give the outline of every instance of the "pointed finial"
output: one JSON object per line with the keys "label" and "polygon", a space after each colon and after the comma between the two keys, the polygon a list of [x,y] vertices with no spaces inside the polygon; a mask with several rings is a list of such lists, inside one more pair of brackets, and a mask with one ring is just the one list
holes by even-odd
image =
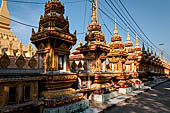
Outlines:
{"label": "pointed finial", "polygon": [[68,16],[66,16],[66,20],[68,21]]}
{"label": "pointed finial", "polygon": [[38,50],[35,46],[35,54]]}
{"label": "pointed finial", "polygon": [[142,51],[145,51],[144,41],[143,44]]}
{"label": "pointed finial", "polygon": [[81,40],[80,39],[79,45],[82,46],[83,44]]}
{"label": "pointed finial", "polygon": [[99,25],[99,11],[98,4],[98,0],[96,0],[96,10],[97,22]]}
{"label": "pointed finial", "polygon": [[28,50],[29,51],[33,50],[32,49],[30,40],[29,39]]}
{"label": "pointed finial", "polygon": [[32,29],[32,35],[35,35],[35,32],[33,28]]}
{"label": "pointed finial", "polygon": [[151,46],[151,53],[153,56],[153,48]]}
{"label": "pointed finial", "polygon": [[115,25],[114,30],[114,34],[118,34],[117,26],[116,21],[116,15],[115,17]]}
{"label": "pointed finial", "polygon": [[41,15],[40,18],[41,21],[43,19],[43,15]]}
{"label": "pointed finial", "polygon": [[22,40],[20,40],[20,44],[22,44]]}
{"label": "pointed finial", "polygon": [[12,45],[13,45],[12,41],[9,41],[9,48],[7,49],[12,50]]}
{"label": "pointed finial", "polygon": [[128,25],[127,26],[127,41],[130,41],[130,37]]}
{"label": "pointed finial", "polygon": [[149,54],[149,48],[148,46],[147,51]]}
{"label": "pointed finial", "polygon": [[111,43],[109,42],[107,46],[110,47]]}
{"label": "pointed finial", "polygon": [[138,38],[138,34],[136,32],[136,46],[139,46]]}
{"label": "pointed finial", "polygon": [[14,56],[13,50],[12,47],[13,44],[12,41],[9,41],[8,45],[8,49],[6,53],[7,55]]}
{"label": "pointed finial", "polygon": [[156,47],[155,50],[155,58],[157,56],[156,51]]}
{"label": "pointed finial", "polygon": [[76,36],[77,32],[76,29],[73,35]]}
{"label": "pointed finial", "polygon": [[92,10],[91,23],[97,23],[97,20],[95,10],[95,5],[94,0],[92,0]]}
{"label": "pointed finial", "polygon": [[19,45],[18,49],[21,51],[22,51],[22,41],[21,39]]}

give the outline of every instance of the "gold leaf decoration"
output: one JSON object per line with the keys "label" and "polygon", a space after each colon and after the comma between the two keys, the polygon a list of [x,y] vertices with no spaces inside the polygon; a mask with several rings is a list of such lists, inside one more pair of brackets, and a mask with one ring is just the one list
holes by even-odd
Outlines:
{"label": "gold leaf decoration", "polygon": [[78,65],[78,67],[80,70],[83,66],[81,60]]}
{"label": "gold leaf decoration", "polygon": [[66,45],[66,43],[65,45],[64,43],[60,45],[59,49],[62,50],[69,51],[69,49]]}
{"label": "gold leaf decoration", "polygon": [[23,68],[25,66],[26,62],[26,61],[23,56],[22,54],[21,54],[16,61],[16,63],[15,63],[18,68]]}
{"label": "gold leaf decoration", "polygon": [[84,70],[87,70],[87,61],[85,61],[83,65]]}
{"label": "gold leaf decoration", "polygon": [[75,62],[74,60],[71,66],[72,69],[75,70],[76,70],[77,64]]}
{"label": "gold leaf decoration", "polygon": [[10,60],[7,54],[5,52],[4,54],[0,59],[0,67],[3,68],[7,68],[10,64]]}
{"label": "gold leaf decoration", "polygon": [[37,65],[37,62],[35,58],[33,57],[29,60],[28,65],[31,69],[35,69]]}

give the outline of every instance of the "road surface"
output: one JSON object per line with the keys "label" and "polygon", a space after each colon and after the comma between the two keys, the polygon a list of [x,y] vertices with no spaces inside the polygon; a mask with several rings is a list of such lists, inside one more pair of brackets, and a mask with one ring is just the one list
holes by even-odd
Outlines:
{"label": "road surface", "polygon": [[112,107],[105,110],[100,113],[170,113],[170,81],[168,81],[158,86],[151,90],[131,99],[126,102],[123,102],[119,104],[115,107]]}

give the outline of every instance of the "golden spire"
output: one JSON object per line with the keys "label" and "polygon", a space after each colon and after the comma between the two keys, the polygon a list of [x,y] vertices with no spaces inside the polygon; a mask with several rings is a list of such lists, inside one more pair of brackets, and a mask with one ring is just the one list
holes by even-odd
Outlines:
{"label": "golden spire", "polygon": [[32,49],[30,41],[29,42],[28,47],[28,51],[31,51]]}
{"label": "golden spire", "polygon": [[[8,18],[10,18],[10,16],[7,5],[7,0],[1,0],[1,6],[0,11],[0,15],[4,16]],[[5,23],[4,24],[9,26],[11,23],[10,19],[2,18],[1,16],[0,21],[1,23]]]}
{"label": "golden spire", "polygon": [[38,50],[35,46],[35,54]]}
{"label": "golden spire", "polygon": [[99,11],[98,4],[98,0],[96,0],[96,10],[97,22],[99,25]]}
{"label": "golden spire", "polygon": [[5,53],[10,56],[14,56],[13,50],[12,47],[13,44],[11,40],[10,39],[8,46],[8,51]]}
{"label": "golden spire", "polygon": [[29,41],[27,54],[26,52],[25,55],[27,57],[32,57],[34,55],[32,54],[33,52],[30,41]]}
{"label": "golden spire", "polygon": [[92,0],[92,12],[91,23],[97,23],[97,20],[95,11],[95,7],[94,0]]}
{"label": "golden spire", "polygon": [[83,44],[81,40],[80,41],[80,43],[79,41],[80,48]]}
{"label": "golden spire", "polygon": [[130,37],[128,25],[127,26],[127,41],[130,41]]}
{"label": "golden spire", "polygon": [[22,51],[22,41],[21,39],[18,47],[19,50],[20,48]]}
{"label": "golden spire", "polygon": [[155,58],[157,56],[156,51],[156,47],[155,50]]}
{"label": "golden spire", "polygon": [[143,44],[142,51],[145,51],[144,41]]}
{"label": "golden spire", "polygon": [[136,32],[136,46],[139,46],[138,38],[138,34]]}
{"label": "golden spire", "polygon": [[16,55],[16,56],[20,56],[23,52],[22,47],[22,40],[20,40],[20,43],[18,45],[18,51]]}
{"label": "golden spire", "polygon": [[116,21],[116,15],[115,17],[115,25],[114,30],[114,34],[118,34],[117,26]]}

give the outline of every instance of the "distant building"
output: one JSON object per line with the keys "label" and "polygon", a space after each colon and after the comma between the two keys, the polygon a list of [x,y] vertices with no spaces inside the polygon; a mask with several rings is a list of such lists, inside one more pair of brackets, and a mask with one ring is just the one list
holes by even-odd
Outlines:
{"label": "distant building", "polygon": [[0,15],[0,55],[1,55],[5,52],[8,54],[6,55],[13,56],[19,56],[21,54],[25,57],[32,57],[33,55],[33,47],[32,49],[30,42],[28,46],[23,45],[21,41],[19,43],[18,40],[17,36],[14,36],[12,32],[10,30],[11,28],[9,27],[11,23],[10,19],[10,15],[7,7],[7,0],[2,0],[1,4],[0,13],[1,17]]}

